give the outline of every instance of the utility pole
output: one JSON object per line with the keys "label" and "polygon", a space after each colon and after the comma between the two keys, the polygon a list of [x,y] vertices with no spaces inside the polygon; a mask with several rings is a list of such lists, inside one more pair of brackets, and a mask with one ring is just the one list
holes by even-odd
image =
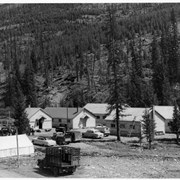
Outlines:
{"label": "utility pole", "polygon": [[7,127],[8,127],[10,120],[10,110],[9,113],[9,119],[7,121]]}
{"label": "utility pole", "polygon": [[17,150],[17,162],[19,168],[19,150],[18,137],[18,129],[16,125],[16,136]]}
{"label": "utility pole", "polygon": [[[67,106],[67,127],[68,129],[68,104]],[[67,129],[65,130],[67,131]]]}

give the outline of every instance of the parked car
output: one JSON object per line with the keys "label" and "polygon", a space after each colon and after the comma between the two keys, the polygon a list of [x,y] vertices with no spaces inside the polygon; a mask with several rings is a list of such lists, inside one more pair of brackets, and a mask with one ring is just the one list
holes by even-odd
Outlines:
{"label": "parked car", "polygon": [[45,129],[45,132],[50,132],[52,130],[50,129]]}
{"label": "parked car", "polygon": [[155,131],[155,135],[158,135],[156,136],[160,135],[164,135],[164,132],[162,131]]}
{"label": "parked car", "polygon": [[82,133],[82,137],[85,138],[98,138],[96,139],[100,138],[103,138],[104,136],[105,135],[98,130],[96,129],[88,129],[86,132]]}
{"label": "parked car", "polygon": [[41,136],[37,137],[33,139],[32,138],[32,143],[35,145],[50,146],[55,146],[56,145],[56,141],[53,140],[49,137],[48,137]]}
{"label": "parked car", "polygon": [[109,128],[105,126],[96,126],[95,129],[96,129],[103,133],[104,135],[105,136],[109,136],[110,134],[110,128]]}
{"label": "parked car", "polygon": [[6,126],[2,126],[1,128],[0,126],[0,136],[5,136],[10,135],[11,131],[11,129],[10,128]]}

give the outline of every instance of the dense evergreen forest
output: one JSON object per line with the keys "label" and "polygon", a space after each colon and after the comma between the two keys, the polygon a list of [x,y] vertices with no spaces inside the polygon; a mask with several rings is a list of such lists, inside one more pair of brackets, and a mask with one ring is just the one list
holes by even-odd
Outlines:
{"label": "dense evergreen forest", "polygon": [[[180,12],[180,4],[171,4],[159,3],[155,4],[144,3],[142,4],[134,3],[113,4],[113,11],[108,11],[109,4],[4,4],[0,6],[0,60],[5,70],[1,72],[1,76],[5,76],[5,80],[1,80],[0,88],[1,102],[1,106],[12,106],[17,107],[17,102],[24,103],[26,107],[30,104],[32,107],[61,106],[83,106],[89,102],[107,102],[111,89],[112,78],[111,67],[116,67],[116,76],[119,80],[117,86],[118,91],[121,92],[121,101],[133,107],[149,107],[154,104],[159,105],[173,105],[173,101],[178,97],[179,93],[180,74],[179,39],[178,23]],[[113,50],[117,62],[114,63],[109,60]],[[113,37],[114,49],[108,44],[111,37]]]}

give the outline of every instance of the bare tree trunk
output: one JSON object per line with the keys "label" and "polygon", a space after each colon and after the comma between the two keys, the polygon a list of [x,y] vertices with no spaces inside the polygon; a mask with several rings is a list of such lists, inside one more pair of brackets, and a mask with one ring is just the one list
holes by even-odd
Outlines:
{"label": "bare tree trunk", "polygon": [[87,56],[87,51],[86,54],[86,64],[87,74],[88,88],[89,89],[91,89],[91,81],[90,83],[91,79],[89,73],[88,61]]}
{"label": "bare tree trunk", "polygon": [[120,141],[121,142],[120,134],[119,123],[119,110],[118,103],[116,103],[116,118],[117,132],[117,141]]}
{"label": "bare tree trunk", "polygon": [[77,83],[79,80],[79,69],[78,62],[78,58],[76,56],[76,65],[75,70],[76,68],[76,73]]}
{"label": "bare tree trunk", "polygon": [[179,143],[179,133],[177,131],[176,136],[176,141],[178,145]]}
{"label": "bare tree trunk", "polygon": [[149,142],[149,148],[150,150],[152,146],[151,145],[152,141],[150,139]]}

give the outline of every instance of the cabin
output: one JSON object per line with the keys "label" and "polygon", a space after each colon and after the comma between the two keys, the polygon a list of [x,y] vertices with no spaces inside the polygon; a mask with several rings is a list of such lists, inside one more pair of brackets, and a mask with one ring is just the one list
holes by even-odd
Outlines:
{"label": "cabin", "polygon": [[52,117],[52,127],[55,128],[61,126],[63,126],[67,128],[68,130],[68,128],[72,128],[72,119],[79,114],[82,110],[82,108],[65,107],[47,107],[43,110]]}
{"label": "cabin", "polygon": [[86,109],[84,109],[86,108],[82,109],[82,111],[77,114],[71,121],[70,128],[73,129],[91,128],[95,127],[96,125],[96,116]]}
{"label": "cabin", "polygon": [[30,127],[34,128],[35,130],[42,129],[51,129],[52,127],[52,117],[48,114],[42,109],[40,108],[35,108],[29,107],[25,109],[26,115],[27,113],[27,118],[29,119]]}
{"label": "cabin", "polygon": [[110,106],[106,103],[89,103],[87,104],[83,107],[83,108],[87,110],[96,116],[96,125],[106,125],[106,123],[105,119],[109,113],[108,106]]}
{"label": "cabin", "polygon": [[173,121],[173,116],[174,106],[154,106],[150,109],[149,110],[150,115],[155,121],[156,126],[155,130],[158,132],[161,132],[165,134],[166,133],[171,133],[171,131],[169,123],[171,121]]}

